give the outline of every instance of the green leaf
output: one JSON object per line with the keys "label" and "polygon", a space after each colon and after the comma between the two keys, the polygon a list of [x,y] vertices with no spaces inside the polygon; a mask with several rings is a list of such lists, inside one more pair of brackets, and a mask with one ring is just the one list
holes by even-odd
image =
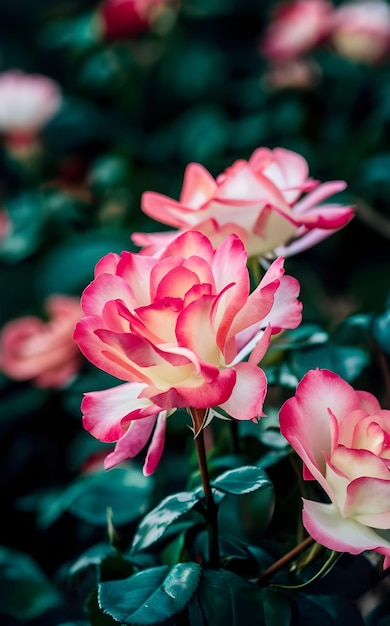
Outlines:
{"label": "green leaf", "polygon": [[42,505],[39,518],[39,522],[42,527],[50,525],[66,511],[70,511],[73,515],[94,526],[107,526],[107,511],[109,507],[112,511],[114,525],[121,525],[136,521],[144,514],[148,507],[152,493],[153,480],[144,476],[139,468],[121,468],[117,467],[107,472],[103,471],[84,476],[71,485],[55,498],[52,496],[42,501]]}
{"label": "green leaf", "polygon": [[88,177],[90,187],[93,193],[101,195],[114,188],[129,184],[129,170],[130,166],[129,162],[120,155],[113,153],[106,153],[95,159],[90,169]]}
{"label": "green leaf", "polygon": [[96,44],[98,33],[97,26],[93,14],[88,13],[77,18],[61,20],[50,22],[46,27],[41,30],[39,41],[40,45],[48,50],[55,50],[69,47],[73,53],[87,50]]}
{"label": "green leaf", "polygon": [[168,528],[179,518],[194,508],[199,503],[199,498],[195,492],[179,492],[162,500],[158,506],[156,507],[145,516],[138,527],[131,546],[131,553],[148,548],[164,535]]}
{"label": "green leaf", "polygon": [[198,603],[205,618],[205,623],[214,626],[261,626],[266,626],[261,611],[261,601],[262,592],[259,586],[250,583],[229,571],[221,569],[219,570],[205,570],[198,590],[196,595]]}
{"label": "green leaf", "polygon": [[21,194],[12,198],[8,198],[4,201],[8,215],[12,225],[9,233],[0,241],[0,259],[10,263],[14,263],[19,262],[35,252],[42,243],[43,234],[43,230],[46,220],[45,208],[42,195],[33,191],[21,193]]}
{"label": "green leaf", "polygon": [[181,159],[185,162],[192,160],[207,165],[211,161],[220,155],[229,143],[230,125],[230,121],[227,117],[223,109],[211,104],[210,105],[194,107],[185,111],[178,119],[175,125],[174,132],[176,136],[177,150]]}
{"label": "green leaf", "polygon": [[180,563],[170,569],[166,566],[151,568],[140,572],[124,580],[106,582],[99,585],[98,598],[101,609],[122,624],[129,626],[138,626],[160,624],[170,617],[183,611],[198,587],[201,574],[201,567],[195,563]]}
{"label": "green leaf", "polygon": [[123,250],[131,250],[133,247],[128,235],[112,232],[90,231],[88,233],[69,238],[63,243],[59,244],[46,255],[42,259],[37,269],[38,280],[36,286],[38,296],[43,298],[52,293],[80,294],[85,287],[93,278],[94,267],[101,257],[111,252],[119,253]]}
{"label": "green leaf", "polygon": [[256,490],[257,491],[243,495],[239,502],[242,521],[247,535],[254,538],[259,536],[268,526],[274,513],[275,507],[275,493],[273,485],[271,483],[268,487]]}
{"label": "green leaf", "polygon": [[272,487],[272,483],[263,469],[255,466],[246,466],[235,469],[226,471],[211,482],[212,486],[225,493],[237,495],[246,494],[260,489]]}
{"label": "green leaf", "polygon": [[363,626],[364,623],[360,613],[356,607],[343,596],[331,595],[311,595],[300,593],[293,596],[298,608],[299,614],[299,622],[300,626],[312,626],[314,622],[318,626],[345,626],[345,624],[352,624],[355,626]]}
{"label": "green leaf", "polygon": [[388,354],[390,354],[390,308],[382,314],[377,316],[373,319],[372,326],[372,334],[375,340],[381,349]]}
{"label": "green leaf", "polygon": [[109,580],[127,577],[134,573],[134,567],[131,562],[118,554],[115,549],[108,544],[98,544],[91,547],[85,552],[79,556],[69,569],[68,575],[72,584],[73,589],[77,590],[78,597],[86,597],[98,583],[104,580]]}
{"label": "green leaf", "polygon": [[277,351],[293,350],[304,347],[311,346],[318,344],[322,344],[328,341],[330,335],[320,325],[311,323],[300,324],[296,329],[290,329],[283,332],[271,344],[269,350],[271,352],[276,350]]}
{"label": "green leaf", "polygon": [[293,365],[299,379],[302,378],[305,373],[309,370],[317,367],[331,370],[349,382],[351,382],[358,377],[364,368],[369,364],[370,358],[368,353],[363,348],[352,346],[340,346],[330,342],[327,345],[316,348],[296,351],[293,355]]}
{"label": "green leaf", "polygon": [[292,613],[291,603],[285,595],[269,587],[263,588],[263,608],[266,626],[287,626],[291,625]]}
{"label": "green leaf", "polygon": [[1,611],[19,620],[30,620],[39,616],[49,609],[60,603],[60,595],[41,569],[30,556],[19,551],[2,546],[0,550],[0,601]]}

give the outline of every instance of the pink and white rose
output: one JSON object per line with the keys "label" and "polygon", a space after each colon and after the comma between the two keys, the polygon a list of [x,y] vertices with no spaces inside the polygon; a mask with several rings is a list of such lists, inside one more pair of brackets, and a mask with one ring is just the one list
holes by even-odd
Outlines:
{"label": "pink and white rose", "polygon": [[179,234],[188,230],[195,229],[206,235],[216,247],[228,234],[235,233],[243,241],[249,256],[289,256],[312,246],[346,225],[354,215],[353,208],[336,204],[319,204],[330,196],[345,189],[345,181],[333,181],[321,184],[309,177],[308,163],[300,154],[281,148],[257,148],[248,160],[238,160],[215,180],[203,166],[197,163],[187,165],[179,202],[160,193],[148,191],[143,193],[141,201],[142,210],[155,220],[179,230],[160,233],[134,233],[132,239],[135,244],[144,248],[146,254],[157,254]]}
{"label": "pink and white rose", "polygon": [[81,365],[80,353],[73,340],[73,334],[76,323],[82,315],[79,299],[74,297],[62,295],[51,295],[45,302],[45,309],[48,317],[47,321],[35,316],[27,316],[9,321],[2,329],[0,336],[0,370],[10,378],[18,381],[33,380],[36,386],[44,388],[60,388],[67,384],[77,373]]}
{"label": "pink and white rose", "polygon": [[303,499],[303,523],[309,534],[321,544],[335,551],[358,554],[366,550],[373,550],[385,556],[384,567],[390,566],[390,410],[382,409],[377,399],[370,392],[354,390],[351,385],[331,371],[316,369],[308,372],[297,386],[296,395],[285,402],[280,411],[280,427],[282,433],[304,462],[304,479],[318,481],[329,499],[327,503]]}
{"label": "pink and white rose", "polygon": [[189,231],[176,238],[162,254],[160,258],[127,252],[106,255],[97,263],[94,281],[84,290],[82,298],[83,317],[77,325],[74,337],[85,357],[98,367],[126,382],[112,389],[85,394],[82,405],[84,427],[101,441],[116,442],[116,450],[107,457],[105,465],[109,467],[134,456],[144,447],[153,432],[144,470],[146,474],[154,471],[163,450],[166,417],[177,408],[205,409],[218,406],[239,421],[261,417],[266,389],[266,377],[257,365],[268,348],[271,336],[281,330],[298,326],[301,320],[301,303],[297,300],[299,285],[297,280],[284,274],[282,257],[275,260],[256,289],[251,294],[245,247],[236,235],[230,235],[215,250],[205,235],[195,231]]}
{"label": "pink and white rose", "polygon": [[332,4],[326,0],[296,0],[282,3],[275,8],[271,21],[260,44],[260,52],[269,59],[275,62],[284,61],[298,58],[305,53],[311,50],[325,39],[329,33],[330,19],[333,9]]}
{"label": "pink and white rose", "polygon": [[390,7],[385,0],[357,0],[341,4],[333,14],[330,39],[334,49],[337,53],[353,61],[371,64],[375,64],[383,60],[390,53]]}

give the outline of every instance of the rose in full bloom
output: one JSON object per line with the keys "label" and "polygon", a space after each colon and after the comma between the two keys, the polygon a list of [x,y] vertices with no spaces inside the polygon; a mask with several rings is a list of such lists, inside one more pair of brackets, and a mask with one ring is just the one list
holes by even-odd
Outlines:
{"label": "rose in full bloom", "polygon": [[132,37],[136,36],[143,32],[150,30],[154,23],[161,19],[163,15],[169,8],[173,4],[173,0],[105,0],[100,6],[96,16],[104,39],[109,40],[115,40]]}
{"label": "rose in full bloom", "polygon": [[0,131],[3,135],[7,144],[13,147],[24,146],[34,142],[39,132],[57,112],[61,104],[61,91],[56,82],[49,77],[37,74],[28,74],[18,70],[13,70],[0,73]]}
{"label": "rose in full bloom", "polygon": [[385,0],[359,0],[344,3],[335,10],[332,20],[330,39],[336,52],[352,61],[373,64],[381,61],[390,53],[390,7]]}
{"label": "rose in full bloom", "polygon": [[269,59],[276,62],[294,59],[311,50],[326,38],[328,34],[333,7],[327,0],[297,0],[285,2],[276,7],[270,23],[260,43],[260,52]]}
{"label": "rose in full bloom", "polygon": [[3,328],[0,334],[0,370],[10,378],[18,381],[31,380],[39,387],[46,387],[59,388],[67,384],[78,371],[81,364],[80,353],[73,340],[73,334],[76,323],[82,315],[79,299],[74,297],[62,295],[52,295],[47,298],[44,304],[47,315],[47,321],[35,316],[27,316],[9,321]]}
{"label": "rose in full bloom", "polygon": [[385,556],[384,567],[390,566],[390,441],[390,410],[382,409],[377,399],[370,392],[354,390],[351,385],[331,371],[316,369],[308,372],[298,385],[295,396],[286,401],[280,410],[280,424],[281,432],[304,462],[304,478],[317,480],[330,500],[326,503],[304,499],[303,522],[308,532],[316,541],[332,550],[357,554],[367,550],[373,550]]}
{"label": "rose in full bloom", "polygon": [[107,468],[134,456],[145,446],[152,432],[153,436],[144,467],[145,474],[153,472],[162,453],[166,419],[176,408],[205,409],[218,406],[238,420],[256,419],[261,416],[266,389],[266,378],[258,364],[268,347],[271,335],[285,328],[294,328],[301,322],[301,304],[297,299],[300,285],[295,278],[284,275],[283,258],[275,260],[256,289],[251,294],[245,247],[236,235],[230,235],[215,249],[204,235],[196,231],[189,231],[175,239],[159,258],[135,253],[110,254],[102,258],[96,267],[94,280],[84,291],[82,298],[83,317],[76,326],[74,337],[87,359],[110,374],[127,382],[111,389],[85,394],[82,405],[84,427],[100,440],[117,443],[114,452],[108,455],[105,464]]}
{"label": "rose in full bloom", "polygon": [[132,239],[135,244],[142,247],[147,254],[156,254],[180,233],[186,230],[195,229],[205,234],[215,247],[230,233],[236,233],[244,243],[249,256],[288,256],[308,248],[346,225],[353,218],[353,208],[334,204],[319,204],[333,194],[343,190],[346,186],[345,181],[333,181],[321,184],[309,177],[308,165],[304,157],[292,151],[281,148],[258,148],[248,160],[238,160],[215,180],[201,164],[192,163],[187,166],[179,202],[159,193],[147,191],[143,193],[141,201],[142,209],[147,215],[160,222],[179,229],[175,232],[155,233],[134,233]]}

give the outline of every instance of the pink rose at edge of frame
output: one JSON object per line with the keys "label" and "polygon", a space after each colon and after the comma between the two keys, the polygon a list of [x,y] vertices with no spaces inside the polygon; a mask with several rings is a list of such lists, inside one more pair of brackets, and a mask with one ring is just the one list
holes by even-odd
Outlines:
{"label": "pink rose at edge of frame", "polygon": [[230,233],[236,233],[243,242],[250,257],[261,257],[290,256],[310,247],[347,225],[354,215],[353,207],[336,204],[320,204],[328,197],[345,189],[346,183],[342,181],[319,182],[310,178],[307,161],[299,154],[283,148],[257,148],[248,160],[238,160],[215,179],[203,166],[197,163],[190,163],[186,168],[180,197],[178,201],[156,192],[144,192],[141,199],[142,211],[156,221],[179,230],[153,233],[133,233],[131,240],[143,249],[141,253],[158,254],[177,236],[187,230],[196,229],[206,235],[216,247]]}
{"label": "pink rose at edge of frame", "polygon": [[233,418],[241,420],[257,420],[263,413],[263,404],[266,392],[266,377],[258,364],[268,348],[272,334],[279,332],[281,328],[295,328],[301,321],[302,304],[298,301],[299,283],[294,277],[284,275],[283,258],[275,260],[256,289],[251,294],[245,247],[237,236],[231,234],[215,250],[207,237],[196,231],[189,231],[176,238],[159,258],[135,253],[110,254],[102,258],[96,266],[94,279],[84,291],[82,301],[84,316],[77,324],[74,337],[82,352],[94,365],[126,383],[113,388],[85,394],[82,404],[84,428],[101,441],[116,443],[115,450],[106,457],[105,467],[109,468],[138,454],[152,436],[144,467],[145,475],[154,472],[163,450],[167,417],[178,408],[206,409],[220,406]]}
{"label": "pink rose at edge of frame", "polygon": [[298,384],[295,395],[284,403],[280,411],[280,426],[281,432],[304,463],[304,479],[317,480],[327,496],[328,502],[318,502],[303,498],[303,524],[310,535],[321,544],[332,550],[357,554],[367,550],[373,550],[384,556],[384,568],[390,565],[390,508],[390,410],[382,409],[377,399],[370,392],[356,390],[338,375],[328,370],[315,369],[308,372]]}
{"label": "pink rose at edge of frame", "polygon": [[326,0],[295,0],[280,3],[276,5],[269,24],[259,44],[259,52],[273,62],[282,62],[297,59],[324,41],[328,37],[333,9],[332,4]]}
{"label": "pink rose at edge of frame", "polygon": [[383,61],[390,54],[390,5],[384,0],[356,0],[343,3],[335,10],[331,21],[330,42],[336,53],[354,62],[363,63],[370,65],[375,65]]}
{"label": "pink rose at edge of frame", "polygon": [[79,298],[57,294],[48,297],[44,304],[48,317],[47,321],[35,316],[27,316],[11,320],[5,324],[0,333],[0,370],[11,379],[19,381],[32,380],[36,386],[44,388],[60,388],[67,384],[79,370],[81,363],[81,355],[73,339],[73,334],[76,323],[82,315]]}

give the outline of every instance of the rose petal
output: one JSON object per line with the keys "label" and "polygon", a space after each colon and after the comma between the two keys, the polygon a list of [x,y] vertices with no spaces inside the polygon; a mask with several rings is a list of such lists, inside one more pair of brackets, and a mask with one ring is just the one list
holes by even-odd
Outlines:
{"label": "rose petal", "polygon": [[154,473],[162,455],[164,447],[166,428],[167,412],[164,411],[159,414],[150,445],[149,446],[143,469],[144,476],[148,476]]}
{"label": "rose petal", "polygon": [[304,506],[303,513],[303,523],[308,533],[317,541],[322,545],[332,550],[340,552],[347,552],[351,554],[358,554],[366,550],[383,550],[390,551],[390,542],[387,541],[373,529],[363,525],[354,519],[344,518],[333,504],[326,504],[303,499]]}
{"label": "rose petal", "polygon": [[235,365],[234,369],[236,373],[236,381],[231,394],[227,401],[219,405],[223,409],[232,417],[239,420],[256,420],[264,415],[263,410],[263,406],[267,388],[267,380],[263,371],[256,365],[246,362]]}
{"label": "rose petal", "polygon": [[359,399],[354,390],[346,381],[328,370],[318,368],[308,372],[302,379],[298,385],[295,397],[291,398],[285,402],[280,411],[280,425],[282,433],[302,459],[313,476],[323,484],[323,480],[318,474],[325,474],[325,466],[324,453],[330,456],[331,450],[331,442],[328,409],[331,409],[339,421],[350,412],[359,407]]}
{"label": "rose petal", "polygon": [[158,415],[154,415],[138,421],[133,421],[124,435],[117,442],[114,451],[107,455],[104,464],[106,470],[107,470],[121,463],[138,455],[141,450],[146,446],[155,424]]}
{"label": "rose petal", "polygon": [[112,442],[121,438],[127,430],[129,421],[146,417],[158,413],[161,409],[145,398],[139,398],[140,394],[145,387],[143,383],[125,383],[112,388],[84,394],[81,406],[83,414],[83,425],[93,436],[101,441]]}

